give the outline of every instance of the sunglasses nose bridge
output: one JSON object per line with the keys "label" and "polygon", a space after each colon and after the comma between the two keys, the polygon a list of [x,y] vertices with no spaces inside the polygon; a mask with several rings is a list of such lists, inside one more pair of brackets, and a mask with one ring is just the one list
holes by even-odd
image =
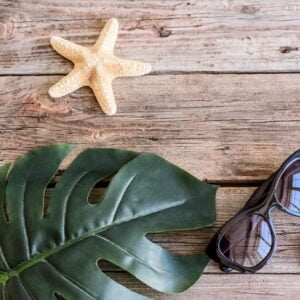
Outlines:
{"label": "sunglasses nose bridge", "polygon": [[276,209],[282,210],[282,207],[278,201],[275,196],[273,196],[271,201],[269,202],[268,207],[267,205],[265,211],[265,215],[272,223],[272,214],[275,208]]}
{"label": "sunglasses nose bridge", "polygon": [[258,213],[264,216],[265,218],[270,224],[273,230],[274,230],[273,222],[271,213],[272,213],[275,208],[276,208],[280,209],[280,205],[277,201],[274,196],[269,199],[269,200],[264,203],[264,205],[257,209],[257,213]]}
{"label": "sunglasses nose bridge", "polygon": [[266,200],[262,202],[260,206],[256,208],[256,212],[260,214],[265,216],[266,217],[270,218],[270,213],[275,207],[279,208],[280,206],[280,205],[277,200],[275,196],[273,195],[268,195]]}

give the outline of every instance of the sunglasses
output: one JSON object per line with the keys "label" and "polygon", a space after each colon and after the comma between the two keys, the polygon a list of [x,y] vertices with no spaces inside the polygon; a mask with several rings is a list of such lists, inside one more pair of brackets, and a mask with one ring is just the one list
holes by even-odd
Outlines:
{"label": "sunglasses", "polygon": [[253,273],[260,269],[270,260],[274,253],[276,248],[276,236],[271,216],[272,209],[276,207],[285,212],[291,215],[300,217],[300,149],[287,159],[276,172],[271,175],[253,194],[244,207],[220,229],[209,244],[206,250],[207,255],[215,261],[220,264],[220,268],[225,272],[231,272],[233,269],[243,273],[248,272]]}

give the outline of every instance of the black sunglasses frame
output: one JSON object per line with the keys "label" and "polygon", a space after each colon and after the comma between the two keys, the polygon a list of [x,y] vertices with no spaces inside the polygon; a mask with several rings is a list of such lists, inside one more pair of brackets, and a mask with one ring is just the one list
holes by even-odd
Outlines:
{"label": "black sunglasses frame", "polygon": [[[300,217],[300,213],[298,214],[288,209],[281,204],[277,197],[276,193],[279,181],[286,170],[294,163],[300,160],[300,149],[288,157],[276,172],[271,175],[259,188],[257,188],[244,207],[233,217],[218,231],[209,244],[206,250],[206,254],[215,261],[220,264],[221,269],[225,272],[229,272],[233,269],[243,273],[247,272],[250,273],[254,273],[263,267],[264,267],[274,254],[276,248],[277,242],[275,231],[271,216],[272,209],[276,207],[285,212],[291,215]],[[252,267],[246,267],[232,261],[221,252],[220,243],[225,234],[233,225],[241,220],[248,215],[260,215],[268,224],[270,229],[272,240],[271,248],[267,256],[258,264]]]}

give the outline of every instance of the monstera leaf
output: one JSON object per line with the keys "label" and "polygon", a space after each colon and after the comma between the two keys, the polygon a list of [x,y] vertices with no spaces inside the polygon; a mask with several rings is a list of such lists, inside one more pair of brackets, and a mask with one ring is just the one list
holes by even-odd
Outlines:
{"label": "monstera leaf", "polygon": [[[196,228],[211,224],[215,219],[215,187],[201,182],[184,171],[153,154],[141,154],[122,150],[104,149],[89,149],[80,154],[62,175],[53,192],[49,204],[44,201],[45,188],[56,173],[63,159],[73,148],[69,145],[52,145],[31,151],[19,159],[12,165],[3,165],[0,170],[0,243],[0,289],[1,299],[25,300],[30,299],[106,299],[111,300],[142,299],[146,298],[127,289],[104,274],[97,265],[97,261],[101,259],[107,260],[132,274],[144,283],[157,290],[168,293],[179,293],[191,286],[199,277],[208,260],[205,255],[180,256],[170,253],[146,238],[146,233]],[[114,175],[104,194],[97,203],[91,204],[88,199],[91,190],[99,181]]]}

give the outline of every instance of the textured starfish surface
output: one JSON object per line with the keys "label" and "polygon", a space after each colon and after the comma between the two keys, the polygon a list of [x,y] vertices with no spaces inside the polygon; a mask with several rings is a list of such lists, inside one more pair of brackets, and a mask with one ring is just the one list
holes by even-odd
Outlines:
{"label": "textured starfish surface", "polygon": [[55,98],[64,96],[84,86],[91,87],[103,111],[109,115],[113,115],[117,109],[112,87],[112,80],[117,77],[142,75],[151,71],[151,64],[136,61],[121,59],[115,56],[113,52],[117,38],[119,25],[117,19],[110,19],[105,25],[96,43],[92,46],[88,47],[84,47],[71,42],[59,37],[52,37],[50,42],[53,48],[60,54],[69,60],[73,62],[74,66],[73,70],[49,89],[49,93],[51,97]]}

